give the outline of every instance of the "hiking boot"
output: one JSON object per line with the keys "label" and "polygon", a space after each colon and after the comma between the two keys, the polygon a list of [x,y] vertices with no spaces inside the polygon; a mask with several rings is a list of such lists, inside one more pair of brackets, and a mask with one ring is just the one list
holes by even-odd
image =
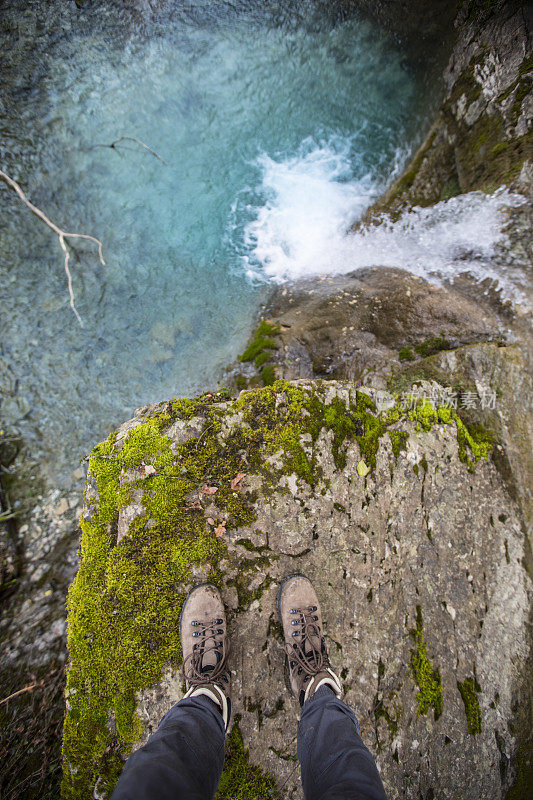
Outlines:
{"label": "hiking boot", "polygon": [[319,602],[311,582],[304,575],[293,575],[283,581],[278,592],[278,610],[284,633],[288,672],[288,686],[301,705],[321,686],[328,686],[339,699],[343,694],[341,682],[331,668],[322,630],[322,620]]}
{"label": "hiking boot", "polygon": [[231,685],[230,673],[227,662],[229,647],[224,606],[218,589],[209,583],[196,588],[189,593],[182,609],[180,623],[180,633],[183,655],[183,672],[186,683],[187,691],[184,697],[207,696],[221,709],[226,731],[228,730],[231,711],[230,693]]}

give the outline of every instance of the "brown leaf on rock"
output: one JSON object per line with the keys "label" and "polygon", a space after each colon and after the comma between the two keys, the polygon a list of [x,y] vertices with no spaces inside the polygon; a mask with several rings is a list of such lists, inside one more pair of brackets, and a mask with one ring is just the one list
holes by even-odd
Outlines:
{"label": "brown leaf on rock", "polygon": [[203,484],[201,488],[200,487],[200,492],[204,494],[211,495],[215,494],[218,490],[218,487],[210,486],[206,485],[208,484]]}
{"label": "brown leaf on rock", "polygon": [[246,473],[242,472],[241,472],[236,475],[234,479],[231,480],[230,485],[232,490],[236,491],[242,489],[239,485],[242,480],[246,475]]}
{"label": "brown leaf on rock", "polygon": [[226,532],[226,528],[224,524],[219,524],[216,528],[214,532],[215,532],[215,536],[218,538],[222,537]]}

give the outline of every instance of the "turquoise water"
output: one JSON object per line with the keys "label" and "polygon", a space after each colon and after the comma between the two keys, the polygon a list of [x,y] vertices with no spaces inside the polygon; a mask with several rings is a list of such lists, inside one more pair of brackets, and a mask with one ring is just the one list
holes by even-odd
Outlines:
{"label": "turquoise water", "polygon": [[[335,13],[335,3],[167,3],[160,15],[127,14],[111,4],[11,4],[0,11],[5,62],[2,104],[0,167],[20,182],[30,198],[64,229],[96,235],[103,243],[106,266],[100,265],[94,246],[74,241],[72,267],[74,290],[82,328],[70,310],[61,251],[56,237],[1,184],[2,221],[0,230],[1,360],[4,403],[0,411],[4,424],[21,430],[36,455],[47,460],[51,475],[67,474],[96,441],[140,405],[176,395],[188,395],[215,386],[225,365],[241,351],[272,282],[327,270],[326,253],[332,236],[342,236],[406,159],[435,92],[423,63],[417,70],[392,40],[359,17]],[[135,143],[126,140],[121,148],[101,147],[123,136],[138,138],[156,152],[166,164]]]}

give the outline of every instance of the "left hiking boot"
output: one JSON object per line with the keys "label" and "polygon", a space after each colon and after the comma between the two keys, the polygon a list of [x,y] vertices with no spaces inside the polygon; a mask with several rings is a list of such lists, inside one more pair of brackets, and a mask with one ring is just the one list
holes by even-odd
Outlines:
{"label": "left hiking boot", "polygon": [[283,629],[287,657],[288,681],[291,690],[301,705],[323,686],[329,687],[339,699],[343,696],[343,692],[340,680],[331,667],[323,634],[321,609],[316,593],[309,579],[302,575],[294,575],[285,579],[280,586],[278,593],[278,610]]}
{"label": "left hiking boot", "polygon": [[187,690],[184,697],[207,696],[220,708],[227,732],[231,714],[231,677],[227,662],[229,650],[229,643],[224,606],[219,590],[211,584],[204,584],[191,591],[186,600],[182,610],[180,622],[180,633],[183,655],[183,669]]}

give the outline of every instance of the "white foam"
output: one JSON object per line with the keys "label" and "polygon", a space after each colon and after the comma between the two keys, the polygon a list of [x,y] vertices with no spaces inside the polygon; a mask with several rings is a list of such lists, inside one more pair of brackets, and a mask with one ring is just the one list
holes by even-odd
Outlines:
{"label": "white foam", "polygon": [[399,267],[436,282],[467,272],[479,280],[490,279],[512,300],[524,299],[520,287],[525,278],[520,267],[497,260],[498,247],[506,240],[503,228],[506,208],[518,206],[526,199],[502,189],[491,195],[475,192],[457,196],[428,208],[418,208],[404,214],[395,223],[384,217],[380,225],[362,229],[354,234],[347,234],[348,227],[360,217],[383,188],[367,176],[354,181],[350,159],[350,144],[348,140],[337,139],[316,145],[307,139],[297,156],[282,160],[263,155],[257,161],[263,175],[259,192],[265,202],[254,209],[254,217],[244,228],[245,264],[249,276],[280,282],[318,275],[345,273],[371,266]]}
{"label": "white foam", "polygon": [[376,194],[376,188],[368,175],[356,182],[352,180],[353,174],[350,159],[350,141],[339,137],[317,145],[310,138],[303,143],[297,156],[279,161],[264,154],[256,160],[263,175],[259,192],[265,203],[255,208],[255,217],[244,228],[244,242],[248,255],[249,274],[266,276],[274,280],[294,279],[327,271],[333,268],[328,252],[332,242],[338,243],[342,239],[348,223],[363,212]]}

